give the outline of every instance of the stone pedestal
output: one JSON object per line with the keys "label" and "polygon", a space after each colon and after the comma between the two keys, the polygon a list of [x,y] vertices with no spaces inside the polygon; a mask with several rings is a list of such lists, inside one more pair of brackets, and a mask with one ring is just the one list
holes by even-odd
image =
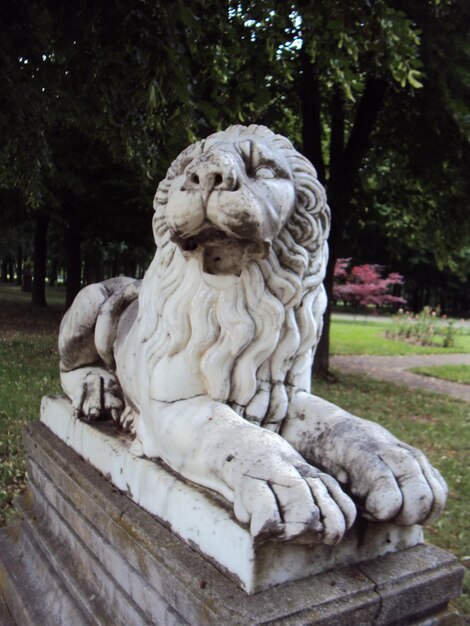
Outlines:
{"label": "stone pedestal", "polygon": [[249,595],[100,475],[42,424],[36,423],[27,428],[25,436],[29,467],[29,488],[17,504],[22,520],[0,532],[0,587],[13,623],[19,626],[40,626],[45,625],[77,626],[94,624],[135,626],[144,624],[239,625],[263,624],[316,625],[425,625],[458,623],[446,613],[447,601],[459,594],[463,572],[453,556],[433,546],[422,544],[352,565],[345,565]]}
{"label": "stone pedestal", "polygon": [[423,541],[421,526],[399,527],[393,524],[375,524],[360,519],[337,546],[317,545],[271,541],[260,545],[254,542],[247,526],[240,524],[234,517],[231,505],[211,491],[199,487],[180,478],[160,463],[136,456],[132,452],[133,438],[129,435],[118,435],[112,422],[96,422],[92,425],[73,417],[71,404],[67,398],[45,396],[41,406],[41,421],[56,435],[135,502],[154,515],[182,539],[214,564],[246,592],[252,594],[280,584],[332,569],[337,566],[355,563],[417,545]]}

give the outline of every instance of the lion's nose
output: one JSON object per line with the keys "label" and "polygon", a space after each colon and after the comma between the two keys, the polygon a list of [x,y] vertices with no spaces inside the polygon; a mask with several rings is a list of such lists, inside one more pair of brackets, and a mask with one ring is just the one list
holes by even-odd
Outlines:
{"label": "lion's nose", "polygon": [[204,154],[195,161],[187,171],[186,178],[183,188],[187,190],[200,191],[205,201],[212,191],[233,191],[237,189],[239,185],[234,161],[232,156],[221,151],[217,154]]}

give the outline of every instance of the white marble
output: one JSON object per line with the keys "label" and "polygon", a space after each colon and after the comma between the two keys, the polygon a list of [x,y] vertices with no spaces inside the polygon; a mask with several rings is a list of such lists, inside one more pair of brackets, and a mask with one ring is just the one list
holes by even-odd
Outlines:
{"label": "white marble", "polygon": [[255,542],[248,528],[235,520],[230,508],[222,499],[179,478],[159,463],[135,456],[132,452],[132,437],[126,434],[116,435],[106,422],[88,424],[74,416],[70,401],[63,397],[45,397],[41,406],[41,420],[53,432],[135,502],[156,516],[180,537],[207,557],[249,593],[255,593],[281,583],[325,571],[335,566],[358,562],[399,549],[410,547],[422,542],[421,526],[399,527],[393,524],[379,524],[367,523],[364,528],[350,530],[339,546],[333,546],[271,541],[263,543]]}
{"label": "white marble", "polygon": [[[340,542],[360,511],[366,519],[409,526],[428,522],[440,514],[446,500],[446,484],[420,452],[401,442],[378,425],[361,419],[310,394],[312,358],[320,335],[326,299],[322,283],[326,267],[329,212],[324,191],[311,164],[293,148],[289,141],[261,126],[235,126],[188,147],[171,165],[155,196],[153,226],[157,252],[142,282],[123,278],[85,287],[63,319],[59,343],[62,388],[73,403],[75,416],[87,422],[108,417],[135,435],[133,452],[162,461],[181,476],[226,498],[240,524],[248,524],[253,541],[301,541],[330,545]],[[146,502],[166,497],[149,481],[139,487]]]}

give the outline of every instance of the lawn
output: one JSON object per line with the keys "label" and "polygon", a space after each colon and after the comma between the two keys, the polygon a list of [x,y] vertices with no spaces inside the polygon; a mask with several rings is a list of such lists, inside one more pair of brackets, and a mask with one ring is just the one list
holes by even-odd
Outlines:
{"label": "lawn", "polygon": [[[456,554],[466,567],[470,569],[470,526],[469,521],[470,477],[468,460],[470,456],[470,408],[468,404],[441,395],[411,390],[388,383],[375,381],[367,377],[347,375],[335,371],[335,383],[316,382],[313,389],[316,394],[362,417],[379,422],[399,438],[421,449],[446,478],[449,488],[448,504],[440,519],[425,531],[427,540]],[[465,594],[453,605],[470,616],[470,572],[467,573]]]}
{"label": "lawn", "polygon": [[440,365],[442,366],[416,367],[411,369],[410,371],[423,375],[442,379],[454,382],[466,384],[470,384],[470,365]]}
{"label": "lawn", "polygon": [[[456,554],[466,565],[470,565],[470,527],[468,523],[468,503],[470,499],[470,478],[468,474],[468,459],[470,455],[470,412],[467,404],[441,396],[407,389],[357,376],[347,376],[336,372],[337,383],[315,383],[315,393],[361,416],[378,421],[399,437],[424,450],[447,479],[450,490],[448,507],[442,516],[426,533],[430,541]],[[58,372],[57,335],[60,319],[63,312],[63,291],[49,289],[48,300],[52,305],[45,310],[32,308],[28,303],[30,297],[13,287],[0,286],[0,422],[3,433],[0,444],[0,524],[8,520],[12,511],[12,498],[24,487],[24,457],[21,444],[21,431],[24,423],[38,418],[40,399],[43,394],[60,392]],[[416,346],[396,346],[394,342],[384,338],[385,324],[374,322],[363,323],[333,320],[333,350],[339,354],[361,353],[373,354],[408,354],[416,351]],[[470,586],[468,582],[466,592],[453,606],[461,611],[470,614]],[[458,338],[463,346],[469,338],[464,336]]]}
{"label": "lawn", "polygon": [[[470,335],[468,330],[461,330],[456,334],[454,347],[444,348],[440,346],[422,346],[386,338],[385,334],[388,329],[392,329],[393,323],[374,321],[356,321],[334,316],[331,331],[331,353],[339,355],[357,354],[370,355],[387,355],[438,354],[470,352]],[[439,342],[440,338],[438,336],[435,341]]]}
{"label": "lawn", "polygon": [[0,524],[5,521],[11,511],[11,503],[14,496],[23,488],[25,467],[21,438],[22,427],[29,421],[38,417],[40,398],[47,393],[58,393],[60,389],[58,373],[57,335],[60,321],[63,311],[64,291],[48,289],[48,299],[52,304],[46,309],[32,307],[29,303],[31,295],[21,292],[17,287],[1,285],[0,290],[0,421],[2,432],[0,440]]}

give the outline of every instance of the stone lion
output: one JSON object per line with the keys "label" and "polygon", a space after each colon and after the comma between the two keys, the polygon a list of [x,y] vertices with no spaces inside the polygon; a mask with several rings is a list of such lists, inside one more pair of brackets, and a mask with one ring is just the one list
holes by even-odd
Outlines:
{"label": "stone lion", "polygon": [[274,538],[336,544],[353,523],[358,509],[366,519],[408,525],[427,522],[440,514],[446,500],[446,484],[421,452],[401,442],[380,426],[350,414],[310,393],[312,358],[319,339],[326,300],[322,282],[325,273],[329,212],[323,189],[310,162],[297,152],[288,140],[262,126],[230,127],[188,147],[171,165],[155,196],[153,226],[157,252],[142,282],[120,277],[83,288],[62,322],[59,343],[62,386],[73,403],[76,416],[87,421],[108,417],[135,434],[134,453],[161,460],[181,476],[217,492],[231,502],[238,521],[248,524],[255,540]]}

